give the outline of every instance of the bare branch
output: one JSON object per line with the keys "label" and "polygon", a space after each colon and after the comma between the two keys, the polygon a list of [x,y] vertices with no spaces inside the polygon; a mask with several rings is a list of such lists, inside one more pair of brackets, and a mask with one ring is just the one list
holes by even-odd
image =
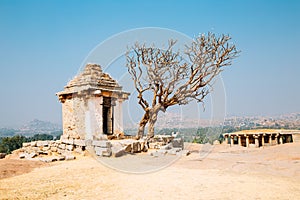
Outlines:
{"label": "bare branch", "polygon": [[[176,41],[170,40],[166,49],[155,48],[154,46],[148,47],[144,44],[141,45],[137,43],[126,53],[127,61],[127,68],[133,80],[135,88],[138,93],[139,103],[146,112],[147,110],[149,116],[143,120],[144,125],[146,120],[156,119],[157,112],[160,110],[166,110],[169,106],[186,104],[193,100],[198,102],[202,102],[212,89],[212,83],[216,76],[221,72],[223,68],[232,64],[232,60],[237,57],[239,53],[236,49],[235,45],[230,43],[230,36],[224,35],[217,37],[211,32],[206,35],[202,34],[195,38],[190,45],[186,45],[186,49],[185,53],[189,62],[183,60],[178,51],[173,51]],[[151,107],[145,98],[145,92],[152,92],[152,102]]]}

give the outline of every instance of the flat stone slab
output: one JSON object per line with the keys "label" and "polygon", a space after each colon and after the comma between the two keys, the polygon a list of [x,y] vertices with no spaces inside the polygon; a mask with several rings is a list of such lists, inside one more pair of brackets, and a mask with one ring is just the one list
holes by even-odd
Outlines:
{"label": "flat stone slab", "polygon": [[31,143],[29,142],[27,143],[23,143],[22,145],[23,147],[27,147],[31,146]]}
{"label": "flat stone slab", "polygon": [[61,142],[65,144],[69,144],[73,145],[74,144],[74,140],[72,139],[67,139],[61,138]]}
{"label": "flat stone slab", "polygon": [[37,141],[36,147],[37,145],[39,147],[44,146],[48,146],[49,144],[49,142],[47,141]]}
{"label": "flat stone slab", "polygon": [[110,142],[111,141],[99,140],[93,140],[92,145],[96,147],[106,148],[110,148],[112,146]]}

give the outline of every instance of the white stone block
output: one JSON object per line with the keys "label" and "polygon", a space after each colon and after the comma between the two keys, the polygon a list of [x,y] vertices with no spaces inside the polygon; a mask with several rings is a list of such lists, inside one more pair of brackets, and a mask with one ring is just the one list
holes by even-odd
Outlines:
{"label": "white stone block", "polygon": [[43,146],[41,147],[45,146],[48,146],[49,144],[49,142],[47,141],[37,141],[37,146],[39,147]]}
{"label": "white stone block", "polygon": [[74,140],[72,139],[61,139],[61,142],[65,144],[72,144],[73,145],[74,144]]}
{"label": "white stone block", "polygon": [[65,160],[73,160],[77,158],[73,155],[71,154],[70,154],[66,155],[63,156],[65,156]]}
{"label": "white stone block", "polygon": [[110,157],[112,153],[110,148],[95,147],[94,149],[96,154],[96,155],[106,157]]}
{"label": "white stone block", "polygon": [[57,152],[57,147],[53,146],[49,149],[53,152]]}
{"label": "white stone block", "polygon": [[108,141],[102,140],[96,141],[98,140],[93,140],[92,145],[96,147],[109,148],[112,146],[110,142]]}
{"label": "white stone block", "polygon": [[61,144],[57,147],[60,149],[65,150],[66,146],[66,144]]}
{"label": "white stone block", "polygon": [[27,143],[23,143],[22,145],[23,147],[27,147],[31,146],[31,143],[29,142]]}
{"label": "white stone block", "polygon": [[66,145],[66,150],[71,151],[73,151],[74,147],[73,145]]}
{"label": "white stone block", "polygon": [[80,146],[83,147],[81,146],[86,146],[85,140],[83,140],[75,139],[74,141],[74,145]]}
{"label": "white stone block", "polygon": [[32,141],[30,145],[32,147],[36,147],[37,145],[37,141]]}

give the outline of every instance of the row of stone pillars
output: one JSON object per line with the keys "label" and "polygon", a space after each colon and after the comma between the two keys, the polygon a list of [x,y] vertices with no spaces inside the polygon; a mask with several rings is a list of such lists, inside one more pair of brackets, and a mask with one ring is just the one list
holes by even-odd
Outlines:
{"label": "row of stone pillars", "polygon": [[[227,144],[229,144],[229,140],[230,141],[230,145],[234,145],[235,141],[234,140],[236,136],[237,138],[239,147],[240,146],[250,147],[250,144],[254,144],[255,147],[276,145],[279,144],[283,144],[283,135],[279,134],[281,133],[272,134],[268,134],[264,133],[262,134],[242,134],[244,135],[237,134],[239,135],[224,134],[225,142]],[[268,136],[268,142],[265,142],[265,137]],[[290,135],[284,135],[287,137],[293,137]],[[290,140],[285,142],[291,142],[292,140],[293,139],[288,139]],[[274,140],[272,139],[273,137],[274,139]],[[244,141],[244,142],[242,141],[243,139]]]}

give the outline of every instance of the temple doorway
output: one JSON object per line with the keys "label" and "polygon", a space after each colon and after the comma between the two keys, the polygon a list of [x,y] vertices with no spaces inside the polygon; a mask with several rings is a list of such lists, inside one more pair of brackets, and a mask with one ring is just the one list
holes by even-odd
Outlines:
{"label": "temple doorway", "polygon": [[111,100],[111,97],[103,97],[102,113],[103,123],[103,133],[109,135],[113,134],[113,112]]}

